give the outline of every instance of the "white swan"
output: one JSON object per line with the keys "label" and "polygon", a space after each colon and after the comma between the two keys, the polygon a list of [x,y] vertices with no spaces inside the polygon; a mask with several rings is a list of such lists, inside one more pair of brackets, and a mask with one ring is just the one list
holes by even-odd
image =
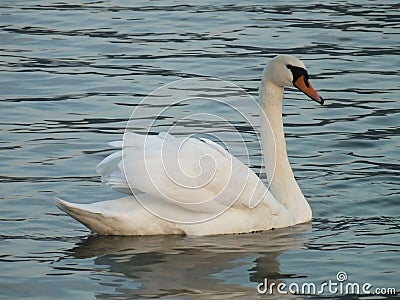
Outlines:
{"label": "white swan", "polygon": [[[282,99],[285,86],[294,86],[322,105],[323,100],[311,85],[305,66],[301,61],[291,55],[279,55],[272,59],[264,71],[259,93],[261,112],[261,137],[270,189],[266,187],[255,173],[220,146],[207,139],[177,138],[165,133],[155,136],[148,136],[131,133],[124,134],[124,143],[118,141],[110,144],[115,147],[124,148],[105,158],[98,166],[102,179],[114,189],[130,195],[123,198],[90,204],[74,204],[56,198],[56,203],[59,208],[98,234],[119,235],[143,235],[166,234],[207,235],[242,233],[285,227],[310,221],[312,216],[311,208],[302,193],[295,179],[287,156],[282,117]],[[173,167],[165,171],[165,162],[179,162],[179,170]]]}

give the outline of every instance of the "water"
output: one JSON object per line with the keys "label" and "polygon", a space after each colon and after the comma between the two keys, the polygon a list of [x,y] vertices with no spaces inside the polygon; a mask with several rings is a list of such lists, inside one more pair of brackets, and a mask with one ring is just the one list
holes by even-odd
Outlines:
{"label": "water", "polygon": [[[339,270],[347,273],[349,282],[370,282],[374,287],[395,287],[399,292],[399,214],[399,121],[400,112],[399,61],[400,6],[397,1],[340,1],[330,4],[324,1],[235,2],[221,1],[183,4],[176,1],[157,2],[107,1],[0,1],[0,90],[1,94],[0,189],[1,196],[0,217],[0,297],[6,299],[30,298],[41,299],[142,299],[146,298],[203,299],[304,298],[299,296],[268,295],[258,296],[256,286],[266,278],[278,283],[322,282],[335,279]],[[106,143],[120,138],[132,110],[149,92],[175,80],[197,76],[212,76],[233,82],[255,96],[264,64],[276,53],[293,54],[305,61],[310,71],[314,85],[326,99],[326,105],[320,107],[298,92],[288,89],[285,94],[284,109],[288,151],[296,176],[313,209],[313,223],[291,228],[249,235],[213,237],[92,237],[87,229],[58,211],[52,202],[55,196],[83,203],[115,198],[120,195],[101,185],[94,166],[110,151]],[[160,131],[176,120],[172,113],[154,129]],[[259,155],[259,150],[249,133],[250,154]],[[350,299],[343,295],[326,293],[325,297]],[[194,113],[201,105],[183,107]],[[262,171],[260,163],[251,166],[256,171]],[[387,296],[367,299],[391,298]]]}

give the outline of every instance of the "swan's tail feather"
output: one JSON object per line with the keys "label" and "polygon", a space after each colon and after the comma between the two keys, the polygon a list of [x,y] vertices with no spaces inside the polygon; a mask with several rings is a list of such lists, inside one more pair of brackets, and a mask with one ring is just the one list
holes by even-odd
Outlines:
{"label": "swan's tail feather", "polygon": [[110,227],[106,219],[113,218],[105,215],[99,212],[91,211],[93,210],[90,204],[77,204],[68,202],[56,197],[55,202],[58,208],[66,213],[76,220],[81,223],[87,227],[93,232],[101,234],[115,234],[115,228]]}
{"label": "swan's tail feather", "polygon": [[150,213],[146,210],[131,196],[127,197],[99,202],[91,204],[80,204],[72,203],[56,198],[55,202],[59,209],[63,211],[87,227],[93,232],[102,235],[151,235],[163,233],[172,234],[185,234],[185,231],[176,226],[174,223],[169,223]]}

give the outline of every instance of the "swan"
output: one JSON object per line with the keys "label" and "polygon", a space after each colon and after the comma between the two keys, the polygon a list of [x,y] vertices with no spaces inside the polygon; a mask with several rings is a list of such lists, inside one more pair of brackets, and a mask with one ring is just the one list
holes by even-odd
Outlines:
{"label": "swan", "polygon": [[[142,135],[131,132],[124,133],[123,141],[113,142],[109,144],[119,149],[98,163],[97,170],[103,179],[111,188],[128,195],[122,198],[89,204],[80,204],[72,203],[56,198],[56,205],[63,211],[86,226],[95,234],[108,235],[150,235],[163,234],[208,235],[246,233],[286,227],[311,221],[312,211],[299,186],[295,179],[287,155],[282,116],[282,103],[284,87],[295,87],[312,99],[322,105],[324,101],[311,84],[307,70],[303,62],[291,55],[276,55],[265,68],[259,90],[259,100],[261,120],[261,141],[269,187],[266,187],[255,173],[222,147],[208,139],[175,137],[167,133],[156,135]],[[171,168],[165,172],[165,161],[179,163],[179,170]]]}

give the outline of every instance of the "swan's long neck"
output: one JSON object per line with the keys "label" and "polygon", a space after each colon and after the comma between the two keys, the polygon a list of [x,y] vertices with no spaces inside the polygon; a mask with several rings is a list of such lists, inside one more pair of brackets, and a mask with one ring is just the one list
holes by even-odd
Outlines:
{"label": "swan's long neck", "polygon": [[263,111],[261,115],[261,135],[265,164],[268,180],[270,184],[270,189],[275,198],[292,212],[296,217],[297,222],[305,222],[311,220],[311,210],[309,205],[302,193],[294,177],[287,155],[282,116],[282,109],[283,87],[278,86],[264,78],[260,90],[260,104]]}

